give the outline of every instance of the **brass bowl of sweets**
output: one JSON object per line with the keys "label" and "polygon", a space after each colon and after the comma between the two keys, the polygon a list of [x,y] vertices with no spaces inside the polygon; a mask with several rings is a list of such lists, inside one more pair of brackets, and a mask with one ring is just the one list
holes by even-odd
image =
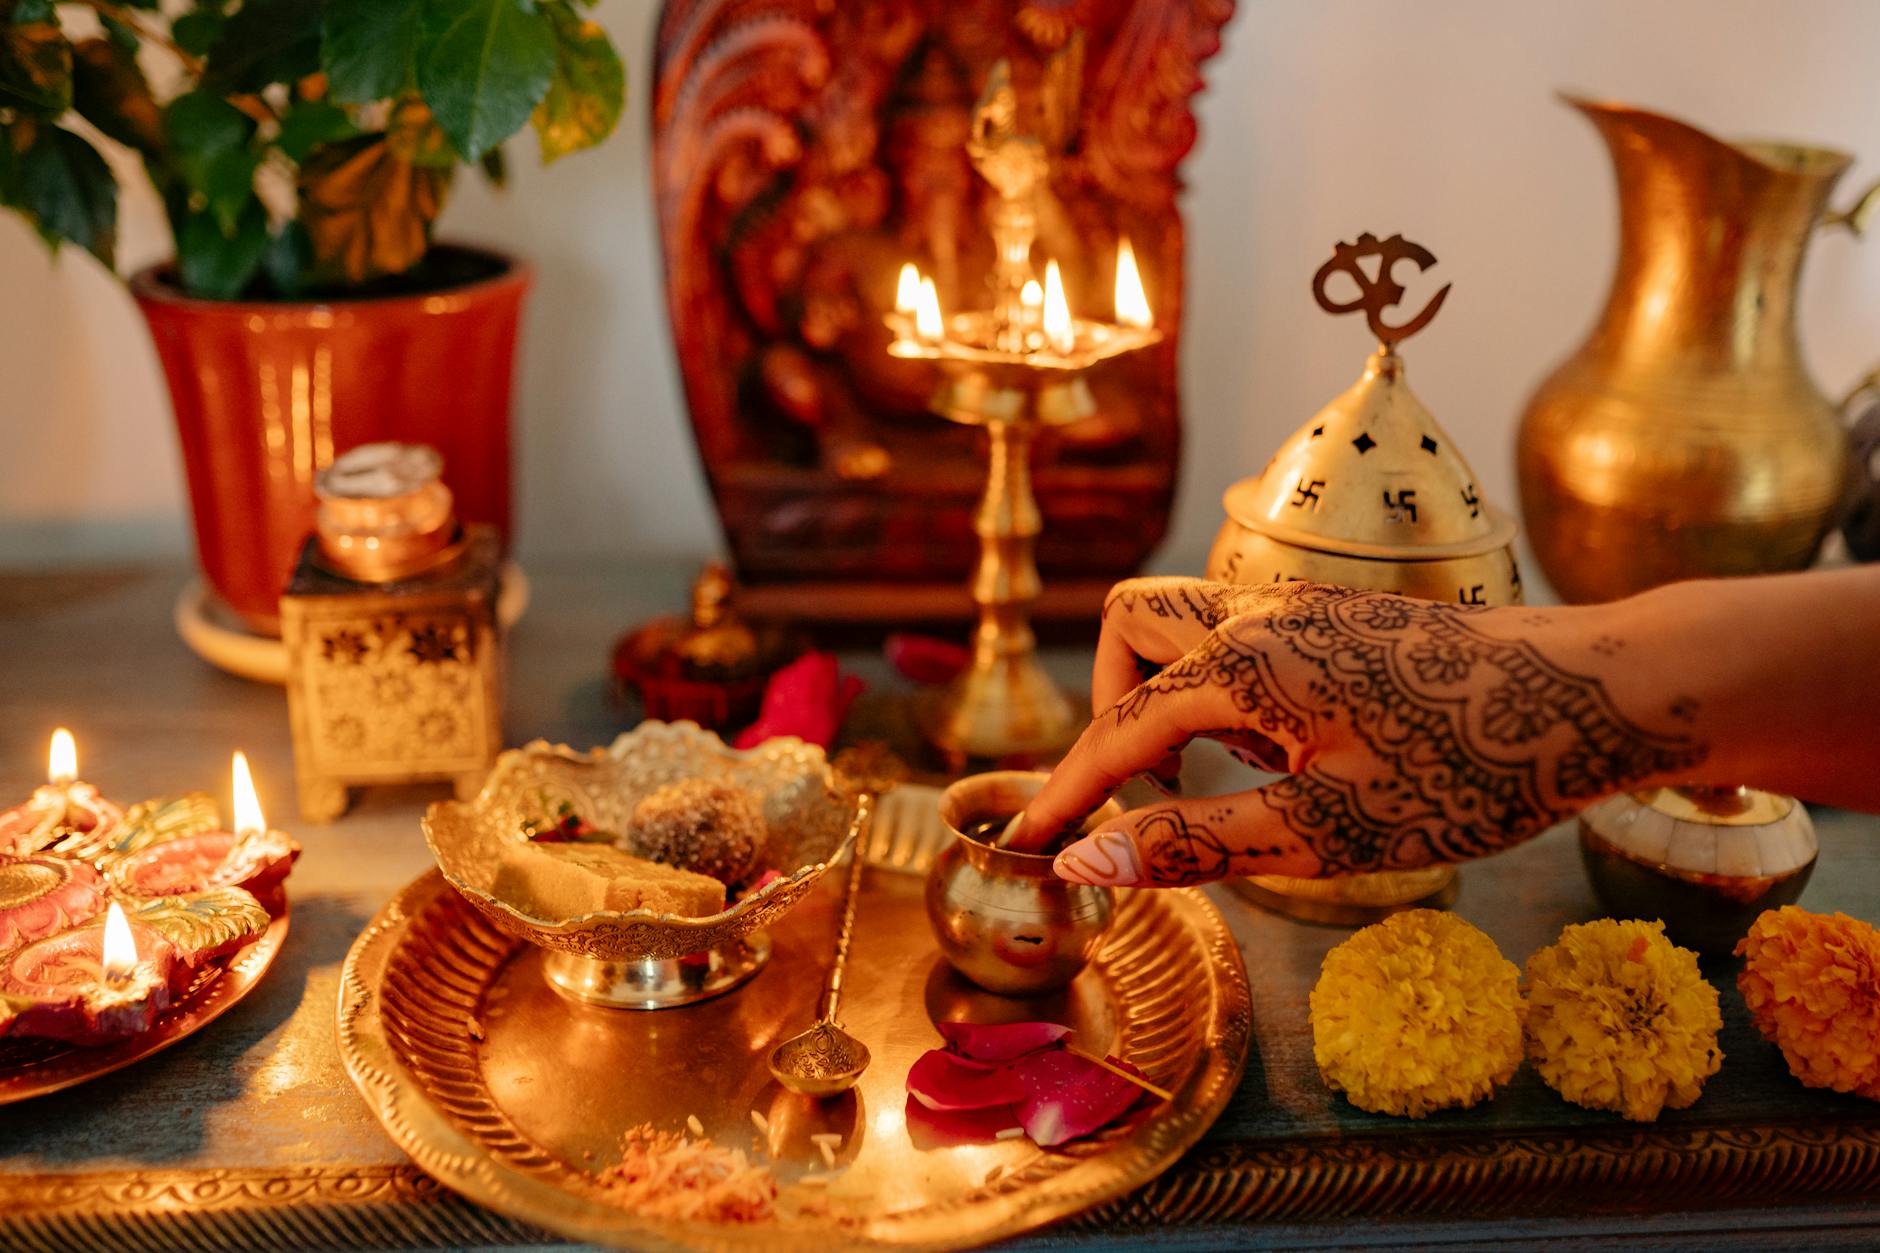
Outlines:
{"label": "brass bowl of sweets", "polygon": [[501,931],[548,951],[543,972],[559,992],[581,1001],[621,1008],[666,1008],[717,996],[748,980],[767,962],[771,946],[763,929],[799,903],[853,839],[858,797],[833,772],[820,748],[788,737],[739,752],[692,723],[646,722],[604,747],[583,752],[540,741],[501,754],[476,798],[432,804],[422,821],[427,842],[446,880]]}
{"label": "brass bowl of sweets", "polygon": [[[1043,787],[1047,773],[1003,771],[968,776],[944,790],[939,812],[952,840],[935,857],[926,884],[926,909],[945,959],[964,977],[985,990],[1007,996],[1039,995],[1065,987],[1081,972],[1095,954],[1116,913],[1112,888],[1067,882],[1052,870],[1056,847],[1032,854],[994,846],[1007,824]],[[1123,813],[1113,799],[1087,818],[1070,839]]]}

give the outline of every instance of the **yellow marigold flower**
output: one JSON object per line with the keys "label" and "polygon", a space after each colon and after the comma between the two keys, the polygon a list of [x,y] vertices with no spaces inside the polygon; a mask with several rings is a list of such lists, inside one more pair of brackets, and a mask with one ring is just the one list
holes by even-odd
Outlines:
{"label": "yellow marigold flower", "polygon": [[1761,914],[1735,951],[1746,960],[1737,984],[1761,1034],[1780,1048],[1792,1074],[1804,1084],[1880,1100],[1880,932],[1867,923],[1837,912],[1830,917],[1787,905]]}
{"label": "yellow marigold flower", "polygon": [[1718,992],[1700,974],[1695,953],[1670,943],[1660,921],[1604,920],[1567,926],[1556,943],[1535,953],[1527,962],[1527,1053],[1544,1081],[1567,1100],[1589,1108],[1609,1110],[1635,1121],[1653,1121],[1662,1109],[1691,1106],[1723,1060],[1717,1037],[1721,1026]]}
{"label": "yellow marigold flower", "polygon": [[1487,935],[1451,913],[1412,909],[1360,930],[1327,953],[1309,1003],[1315,1058],[1326,1084],[1363,1110],[1421,1118],[1434,1109],[1474,1106],[1511,1078],[1521,1062],[1523,1005],[1519,994],[1519,972]]}

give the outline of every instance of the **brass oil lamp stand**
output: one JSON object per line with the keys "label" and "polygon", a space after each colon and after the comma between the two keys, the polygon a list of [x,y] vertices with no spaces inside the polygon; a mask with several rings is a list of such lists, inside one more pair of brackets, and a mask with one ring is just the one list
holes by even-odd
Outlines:
{"label": "brass oil lamp stand", "polygon": [[1041,284],[1030,259],[1037,230],[1036,192],[1048,175],[1048,158],[1038,139],[1017,129],[1017,100],[1006,62],[992,67],[976,111],[968,151],[975,168],[997,193],[990,224],[996,254],[993,307],[943,316],[934,283],[909,262],[900,272],[890,353],[899,358],[938,361],[944,376],[930,407],[949,421],[986,428],[989,452],[988,479],[973,521],[981,550],[969,587],[979,613],[970,664],[921,716],[923,731],[956,770],[968,760],[1040,755],[1066,747],[1083,719],[1038,663],[1030,611],[1043,589],[1033,550],[1044,523],[1031,487],[1030,449],[1039,428],[1084,420],[1096,412],[1085,374],[1101,362],[1159,341],[1128,240],[1118,245],[1115,322],[1072,317],[1056,261],[1048,262]]}

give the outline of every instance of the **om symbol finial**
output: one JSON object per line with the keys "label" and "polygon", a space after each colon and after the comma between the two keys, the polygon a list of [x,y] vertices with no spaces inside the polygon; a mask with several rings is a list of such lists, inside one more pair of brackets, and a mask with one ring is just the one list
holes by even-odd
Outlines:
{"label": "om symbol finial", "polygon": [[[1399,261],[1410,260],[1423,272],[1436,263],[1436,258],[1427,249],[1396,234],[1380,242],[1372,233],[1361,234],[1355,243],[1336,243],[1333,256],[1314,274],[1313,291],[1319,306],[1331,314],[1341,314],[1363,308],[1370,329],[1387,350],[1423,329],[1440,309],[1451,287],[1446,283],[1417,315],[1396,327],[1383,321],[1383,312],[1403,299],[1406,290],[1393,276],[1392,270]],[[1349,275],[1357,285],[1359,296],[1346,302],[1336,302],[1326,293],[1327,282],[1340,271]],[[1375,279],[1367,274],[1361,262],[1373,256],[1379,259]]]}

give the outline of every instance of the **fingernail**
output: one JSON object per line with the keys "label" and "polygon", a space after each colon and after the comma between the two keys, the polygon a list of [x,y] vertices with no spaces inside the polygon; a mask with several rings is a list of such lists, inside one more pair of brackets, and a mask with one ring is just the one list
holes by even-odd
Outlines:
{"label": "fingernail", "polygon": [[1054,873],[1068,881],[1099,886],[1132,886],[1144,881],[1141,861],[1134,841],[1122,831],[1107,830],[1094,833],[1077,841],[1057,855],[1054,861]]}

